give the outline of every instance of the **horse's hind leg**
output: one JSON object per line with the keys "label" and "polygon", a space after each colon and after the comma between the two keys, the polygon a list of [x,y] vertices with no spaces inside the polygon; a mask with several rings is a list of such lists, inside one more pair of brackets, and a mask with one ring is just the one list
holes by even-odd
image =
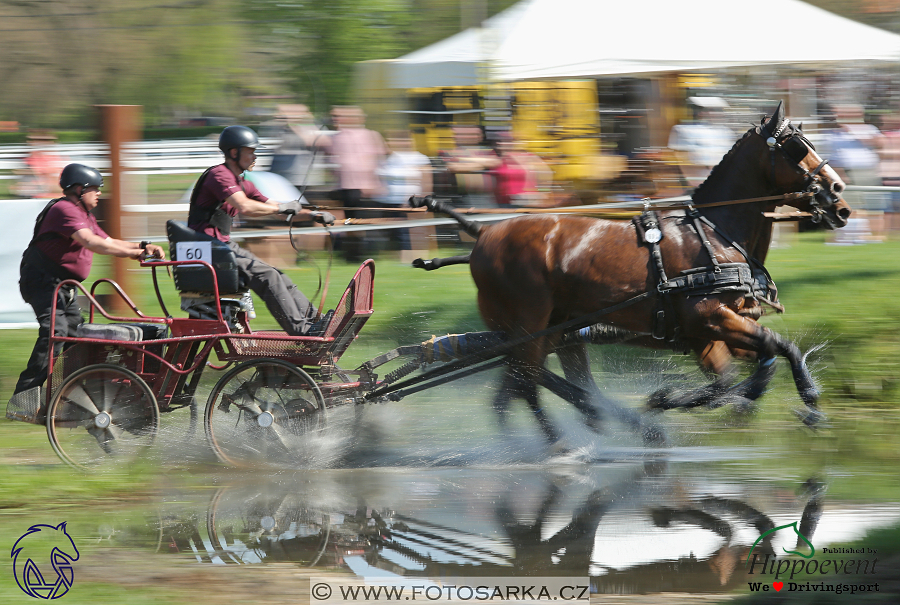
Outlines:
{"label": "horse's hind leg", "polygon": [[541,407],[539,401],[534,375],[511,358],[505,367],[499,390],[492,403],[493,408],[497,414],[501,428],[504,429],[508,426],[509,406],[510,400],[515,397],[520,397],[526,401],[546,438],[551,444],[559,441],[560,435]]}
{"label": "horse's hind leg", "polygon": [[566,379],[576,385],[584,389],[590,394],[591,402],[597,405],[590,405],[590,409],[579,408],[591,429],[599,429],[603,416],[603,408],[609,408],[611,403],[603,395],[593,379],[590,369],[590,362],[585,345],[579,344],[560,347],[556,352]]}
{"label": "horse's hind leg", "polygon": [[674,398],[668,389],[663,389],[652,394],[648,401],[648,407],[652,409],[666,410],[680,408],[692,408],[707,405],[711,405],[729,391],[734,381],[735,371],[731,362],[731,356],[725,343],[720,341],[716,341],[706,344],[697,351],[702,367],[718,376],[713,382],[683,395]]}
{"label": "horse's hind leg", "polygon": [[594,380],[591,372],[589,355],[585,344],[577,344],[558,348],[556,352],[561,364],[566,379],[586,390],[591,397],[591,410],[578,409],[584,414],[589,427],[595,430],[599,429],[604,416],[607,413],[627,426],[633,431],[641,434],[645,442],[658,444],[665,441],[664,431],[658,426],[652,423],[648,423],[645,418],[633,410],[619,405],[604,395]]}

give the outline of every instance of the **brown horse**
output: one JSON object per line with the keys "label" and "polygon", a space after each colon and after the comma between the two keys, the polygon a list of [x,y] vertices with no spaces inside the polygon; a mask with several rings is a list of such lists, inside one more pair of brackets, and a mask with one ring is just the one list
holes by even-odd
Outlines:
{"label": "brown horse", "polygon": [[[603,319],[606,334],[639,346],[694,351],[703,367],[718,376],[712,384],[676,398],[664,390],[650,397],[650,407],[658,409],[716,406],[759,398],[773,374],[776,354],[788,358],[799,394],[808,409],[801,417],[810,426],[822,417],[816,406],[818,392],[797,346],[755,321],[762,315],[761,301],[780,308],[774,286],[762,265],[771,239],[773,221],[762,214],[786,203],[808,212],[831,228],[845,226],[851,210],[841,197],[845,185],[798,129],[789,123],[780,107],[741,137],[692,196],[693,209],[662,211],[633,222],[550,215],[521,216],[488,226],[469,221],[439,201],[427,200],[429,208],[453,215],[477,241],[470,255],[471,274],[478,289],[478,307],[487,327],[517,337],[615,306]],[[558,333],[530,341],[514,351],[493,406],[504,417],[511,397],[524,397],[536,415],[548,439],[555,441],[559,435],[541,410],[535,383],[542,383],[546,355],[556,350],[568,380],[590,392],[600,407],[598,413],[583,412],[595,421],[604,410],[617,415],[635,428],[647,429],[638,415],[605,401],[593,380],[585,347]],[[750,378],[735,386],[732,357],[758,359],[759,367]],[[789,202],[777,196],[792,193],[806,193]],[[739,204],[720,204],[726,201],[749,200]]]}

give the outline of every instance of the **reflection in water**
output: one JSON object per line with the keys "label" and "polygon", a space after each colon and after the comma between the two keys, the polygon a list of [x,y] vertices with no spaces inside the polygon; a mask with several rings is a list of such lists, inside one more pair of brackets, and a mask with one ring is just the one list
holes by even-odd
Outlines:
{"label": "reflection in water", "polygon": [[[853,538],[861,537],[866,527],[891,525],[900,517],[895,506],[864,510],[826,501],[824,484],[812,478],[792,488],[758,479],[740,482],[712,465],[640,461],[605,465],[487,469],[373,469],[304,471],[263,481],[245,476],[214,477],[212,481],[226,484],[209,497],[207,491],[168,494],[159,507],[158,536],[144,539],[143,547],[195,557],[199,562],[222,565],[290,562],[308,568],[349,570],[362,577],[591,576],[592,590],[599,593],[724,592],[750,580],[745,560],[756,539],[775,527],[798,521],[801,532],[819,548],[827,545],[835,529],[855,528]],[[755,547],[754,553],[783,555],[783,550],[803,550],[793,532],[772,533]]]}

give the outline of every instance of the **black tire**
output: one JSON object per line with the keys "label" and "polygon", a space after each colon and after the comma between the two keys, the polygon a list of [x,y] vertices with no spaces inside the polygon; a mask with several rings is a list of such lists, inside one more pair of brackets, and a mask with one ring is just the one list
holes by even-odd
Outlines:
{"label": "black tire", "polygon": [[63,461],[75,467],[88,470],[102,466],[127,465],[142,455],[153,444],[159,429],[159,411],[155,397],[146,382],[130,370],[112,364],[99,364],[83,368],[70,375],[55,392],[48,409],[46,425],[49,439],[53,448]]}
{"label": "black tire", "polygon": [[220,461],[235,466],[246,466],[262,463],[295,463],[301,455],[309,435],[325,427],[325,406],[323,396],[315,381],[303,370],[285,361],[273,359],[249,360],[229,370],[217,383],[209,397],[204,416],[204,424],[209,445]]}

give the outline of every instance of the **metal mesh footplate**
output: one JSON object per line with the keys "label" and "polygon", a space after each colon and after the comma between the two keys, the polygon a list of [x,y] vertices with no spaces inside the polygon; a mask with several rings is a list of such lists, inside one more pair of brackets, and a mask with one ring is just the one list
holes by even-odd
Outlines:
{"label": "metal mesh footplate", "polygon": [[[239,358],[254,357],[280,358],[294,361],[296,363],[318,365],[322,363],[330,342],[322,339],[293,339],[286,337],[284,332],[265,331],[247,335],[242,335],[227,338]],[[259,338],[266,335],[271,338]],[[275,335],[278,339],[271,339]]]}
{"label": "metal mesh footplate", "polygon": [[46,420],[46,411],[41,409],[43,398],[42,387],[38,386],[16,394],[9,401],[7,407],[6,416],[8,419],[21,421],[37,424],[44,424]]}

